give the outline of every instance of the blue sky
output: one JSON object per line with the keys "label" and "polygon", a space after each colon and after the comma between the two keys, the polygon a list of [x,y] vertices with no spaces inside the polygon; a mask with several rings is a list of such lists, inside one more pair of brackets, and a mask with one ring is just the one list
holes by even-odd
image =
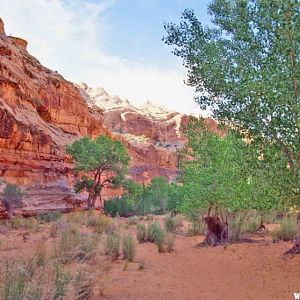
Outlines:
{"label": "blue sky", "polygon": [[123,98],[127,98],[135,105],[140,105],[147,100],[159,105],[185,113],[192,113],[199,114],[200,110],[193,100],[194,93],[193,89],[184,85],[183,81],[186,75],[186,71],[182,66],[182,62],[171,53],[172,48],[164,44],[161,40],[165,33],[163,26],[163,22],[179,22],[182,11],[186,8],[193,8],[203,24],[208,25],[210,21],[207,11],[208,0],[29,0],[0,0],[0,15],[4,21],[7,34],[18,36],[26,39],[29,43],[28,50],[45,65],[60,72],[65,78],[74,82],[84,82],[93,87],[101,86],[111,94],[116,94]]}

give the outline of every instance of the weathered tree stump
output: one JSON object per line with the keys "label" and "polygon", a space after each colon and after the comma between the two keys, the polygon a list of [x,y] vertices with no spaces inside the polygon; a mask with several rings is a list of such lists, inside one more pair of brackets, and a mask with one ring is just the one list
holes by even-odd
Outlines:
{"label": "weathered tree stump", "polygon": [[207,226],[207,228],[205,232],[205,239],[204,241],[206,244],[214,246],[220,243],[228,242],[228,224],[222,220],[216,215],[211,216],[207,216],[203,218]]}

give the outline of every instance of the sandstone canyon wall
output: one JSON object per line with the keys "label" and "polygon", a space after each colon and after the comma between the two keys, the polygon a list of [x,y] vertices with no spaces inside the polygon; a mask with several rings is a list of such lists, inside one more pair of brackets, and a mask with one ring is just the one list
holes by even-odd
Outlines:
{"label": "sandstone canyon wall", "polygon": [[[141,183],[147,183],[155,176],[164,176],[171,180],[177,175],[177,150],[183,147],[186,141],[181,132],[182,124],[186,123],[187,117],[175,112],[170,112],[163,108],[155,106],[148,102],[143,106],[138,108],[131,105],[128,100],[123,100],[116,96],[110,96],[103,88],[93,89],[84,84],[76,85],[66,80],[56,72],[41,65],[39,61],[28,53],[26,40],[5,35],[3,22],[0,18],[0,179],[22,186],[25,194],[24,210],[46,211],[65,207],[67,197],[75,197],[71,187],[74,180],[72,173],[72,163],[64,153],[65,146],[76,139],[86,135],[93,137],[104,134],[120,140],[125,144],[131,158],[129,177]],[[114,191],[106,190],[104,196],[108,197],[113,195]],[[214,127],[216,123],[212,120],[206,120]]]}

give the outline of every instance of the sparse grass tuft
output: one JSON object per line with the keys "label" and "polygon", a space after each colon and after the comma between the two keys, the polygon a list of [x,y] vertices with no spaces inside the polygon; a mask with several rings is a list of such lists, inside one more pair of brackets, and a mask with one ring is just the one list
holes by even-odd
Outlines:
{"label": "sparse grass tuft", "polygon": [[130,216],[127,220],[128,225],[136,225],[138,223],[139,219],[139,217],[135,216],[131,217]]}
{"label": "sparse grass tuft", "polygon": [[124,259],[129,260],[127,261],[132,261],[135,256],[136,252],[136,246],[134,241],[131,235],[128,234],[123,237],[123,253]]}
{"label": "sparse grass tuft", "polygon": [[170,233],[168,233],[165,238],[165,243],[166,251],[170,252],[174,251],[175,239],[175,238],[174,234]]}
{"label": "sparse grass tuft", "polygon": [[288,241],[293,240],[297,233],[297,223],[295,219],[291,217],[286,217],[280,221],[280,227],[270,232],[273,240],[273,242],[280,241],[278,240]]}
{"label": "sparse grass tuft", "polygon": [[152,222],[148,227],[148,232],[147,237],[148,235],[148,241],[153,242],[156,244],[159,252],[163,252],[164,250],[165,237],[165,233],[158,222]]}
{"label": "sparse grass tuft", "polygon": [[108,233],[106,241],[105,254],[111,257],[112,260],[117,260],[119,256],[120,244],[120,235],[116,232],[112,232],[114,233]]}
{"label": "sparse grass tuft", "polygon": [[47,262],[46,249],[44,241],[42,241],[38,243],[36,247],[35,252],[36,263],[37,267],[41,267],[45,266],[46,262]]}
{"label": "sparse grass tuft", "polygon": [[175,232],[180,225],[181,225],[181,220],[178,216],[174,217],[170,216],[167,216],[164,221],[164,226],[166,231],[169,232]]}
{"label": "sparse grass tuft", "polygon": [[90,299],[92,295],[93,284],[93,280],[94,281],[89,272],[84,271],[83,269],[79,268],[77,271],[73,281],[73,285],[74,289],[75,297],[76,300],[83,300]]}
{"label": "sparse grass tuft", "polygon": [[142,243],[147,241],[147,229],[145,225],[143,224],[137,224],[137,240],[140,242],[138,243]]}
{"label": "sparse grass tuft", "polygon": [[54,266],[54,274],[53,287],[54,293],[52,299],[55,300],[62,300],[64,297],[66,293],[67,287],[71,280],[71,277],[69,273],[65,272],[62,266],[58,264]]}

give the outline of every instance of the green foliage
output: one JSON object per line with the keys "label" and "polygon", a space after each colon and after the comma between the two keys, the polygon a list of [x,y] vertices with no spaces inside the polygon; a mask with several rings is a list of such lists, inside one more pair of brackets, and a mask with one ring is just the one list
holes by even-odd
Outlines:
{"label": "green foliage", "polygon": [[180,187],[173,183],[169,184],[164,177],[154,177],[148,186],[144,186],[127,180],[125,185],[126,193],[120,197],[113,198],[104,202],[104,210],[114,217],[117,213],[121,216],[126,217],[136,215],[143,215],[152,213],[155,214],[162,214],[166,212],[166,210],[176,210],[176,206],[180,201]]}
{"label": "green foliage", "polygon": [[11,184],[6,184],[5,189],[4,187],[1,203],[2,201],[2,206],[8,211],[10,211],[12,209],[17,208],[22,206],[22,200],[23,194],[21,190],[17,185]]}
{"label": "green foliage", "polygon": [[85,137],[78,140],[67,146],[66,152],[71,155],[75,163],[75,171],[81,174],[85,172],[93,175],[81,175],[80,180],[76,183],[74,189],[78,192],[85,190],[89,192],[88,206],[94,206],[97,195],[101,198],[101,192],[104,187],[115,187],[124,184],[124,177],[127,171],[129,161],[129,157],[122,143],[118,141],[115,141],[108,137],[103,135],[94,140],[90,139],[89,137]]}
{"label": "green foliage", "polygon": [[129,260],[127,261],[132,261],[135,256],[136,252],[136,246],[134,241],[131,235],[130,234],[123,236],[123,253],[124,259]]}
{"label": "green foliage", "polygon": [[188,154],[194,158],[191,160],[185,160],[181,166],[182,196],[182,201],[179,208],[184,212],[188,213],[198,209],[218,209],[223,208],[230,212],[251,209],[255,209],[265,211],[281,207],[282,202],[281,187],[273,179],[276,174],[278,180],[282,175],[278,168],[265,163],[264,159],[258,157],[259,154],[252,144],[248,144],[232,133],[229,133],[225,136],[220,136],[207,129],[200,119],[192,119],[189,124],[186,130],[189,140],[187,147]]}
{"label": "green foliage", "polygon": [[140,242],[138,243],[142,243],[147,241],[147,229],[145,225],[143,224],[137,224],[137,240]]}
{"label": "green foliage", "polygon": [[[298,190],[299,181],[298,176],[300,162],[299,158],[300,118],[300,95],[299,91],[300,57],[300,19],[299,15],[300,3],[296,0],[279,0],[275,1],[259,0],[248,1],[232,0],[213,0],[209,6],[209,12],[212,17],[213,26],[209,27],[203,26],[192,10],[185,10],[182,15],[182,20],[179,25],[173,24],[165,24],[167,35],[164,39],[165,43],[174,46],[174,54],[182,58],[188,73],[187,84],[194,87],[198,94],[197,101],[202,109],[210,109],[217,120],[232,124],[242,133],[260,144],[263,153],[266,145],[271,144],[279,150],[295,175],[295,186]],[[282,172],[286,172],[286,166],[281,164]]]}

